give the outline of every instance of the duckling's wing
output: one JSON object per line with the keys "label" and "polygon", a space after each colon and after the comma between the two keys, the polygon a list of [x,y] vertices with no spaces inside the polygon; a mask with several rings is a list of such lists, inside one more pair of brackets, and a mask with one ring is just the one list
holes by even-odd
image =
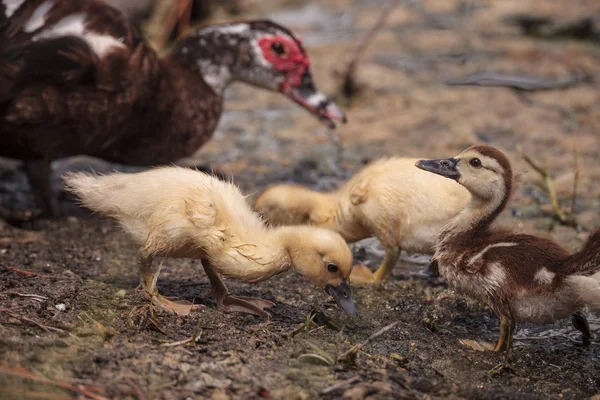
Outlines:
{"label": "duckling's wing", "polygon": [[368,198],[367,193],[368,195],[370,181],[371,181],[370,177],[364,177],[358,180],[350,189],[350,199],[352,204],[356,206],[366,202]]}
{"label": "duckling's wing", "polygon": [[195,197],[184,199],[185,207],[185,213],[187,220],[194,226],[194,241],[197,245],[205,248],[218,246],[223,241],[227,227],[226,221],[222,218],[219,218],[218,208],[210,197]]}

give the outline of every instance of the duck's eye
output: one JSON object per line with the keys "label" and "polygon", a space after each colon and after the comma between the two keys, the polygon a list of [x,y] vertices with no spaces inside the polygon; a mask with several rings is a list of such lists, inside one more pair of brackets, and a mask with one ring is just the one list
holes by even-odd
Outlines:
{"label": "duck's eye", "polygon": [[337,265],[331,263],[327,265],[327,270],[332,273],[337,273],[339,269]]}
{"label": "duck's eye", "polygon": [[469,160],[469,164],[474,167],[477,168],[481,167],[482,165],[480,159],[476,158],[472,158]]}
{"label": "duck's eye", "polygon": [[278,55],[281,56],[285,54],[285,49],[282,43],[280,42],[273,42],[271,46],[272,50]]}

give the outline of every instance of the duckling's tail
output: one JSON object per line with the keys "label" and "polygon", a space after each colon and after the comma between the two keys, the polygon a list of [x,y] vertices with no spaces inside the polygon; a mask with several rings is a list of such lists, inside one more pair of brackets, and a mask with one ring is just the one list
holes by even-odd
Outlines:
{"label": "duckling's tail", "polygon": [[106,215],[113,216],[118,210],[118,206],[115,202],[115,194],[113,189],[115,189],[114,181],[120,174],[115,174],[100,176],[85,172],[80,172],[76,173],[67,173],[63,178],[66,189],[76,195],[82,205],[96,212]]}
{"label": "duckling's tail", "polygon": [[573,290],[574,297],[578,299],[582,303],[588,306],[590,310],[596,313],[600,313],[600,272],[590,276],[572,275],[566,278],[566,282]]}
{"label": "duckling's tail", "polygon": [[600,272],[600,228],[597,228],[594,232],[593,231],[581,250],[575,253],[568,258],[565,266],[567,271],[574,274],[591,275]]}

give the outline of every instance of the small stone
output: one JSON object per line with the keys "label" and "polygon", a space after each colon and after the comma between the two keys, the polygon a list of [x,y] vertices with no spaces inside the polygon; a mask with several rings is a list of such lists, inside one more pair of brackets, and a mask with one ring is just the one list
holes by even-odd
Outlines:
{"label": "small stone", "polygon": [[65,311],[67,309],[67,305],[63,303],[62,303],[55,305],[55,308],[59,311]]}
{"label": "small stone", "polygon": [[126,294],[126,290],[122,289],[118,291],[117,291],[115,295],[116,298],[124,298]]}

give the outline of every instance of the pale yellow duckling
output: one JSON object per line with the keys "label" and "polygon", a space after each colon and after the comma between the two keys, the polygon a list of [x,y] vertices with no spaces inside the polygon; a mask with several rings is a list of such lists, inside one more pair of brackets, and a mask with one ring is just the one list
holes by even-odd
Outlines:
{"label": "pale yellow duckling", "polygon": [[292,227],[268,228],[253,211],[235,185],[194,170],[176,167],[163,167],[135,174],[115,173],[98,177],[87,173],[73,173],[65,177],[66,188],[77,195],[85,206],[98,213],[114,218],[131,237],[141,246],[138,265],[142,286],[158,306],[183,314],[189,313],[191,307],[172,302],[158,294],[155,275],[151,272],[152,259],[157,256],[201,259],[218,302],[218,308],[225,312],[238,311],[265,316],[264,308],[274,305],[269,301],[231,296],[218,274],[252,283],[265,280],[274,275],[292,269],[309,278],[312,283],[326,290],[348,315],[355,316],[355,308],[351,298],[348,282],[352,267],[352,255],[345,241],[337,233],[315,227]]}
{"label": "pale yellow duckling", "polygon": [[370,282],[388,280],[403,248],[406,252],[431,253],[439,230],[466,205],[470,198],[469,191],[441,177],[413,168],[417,158],[391,158],[380,160],[364,168],[338,190],[326,193],[316,192],[297,185],[277,185],[268,189],[255,201],[254,209],[275,225],[311,224],[339,232],[346,241],[352,242],[375,236],[387,250],[384,261],[374,274],[365,268],[354,267],[352,281]]}

